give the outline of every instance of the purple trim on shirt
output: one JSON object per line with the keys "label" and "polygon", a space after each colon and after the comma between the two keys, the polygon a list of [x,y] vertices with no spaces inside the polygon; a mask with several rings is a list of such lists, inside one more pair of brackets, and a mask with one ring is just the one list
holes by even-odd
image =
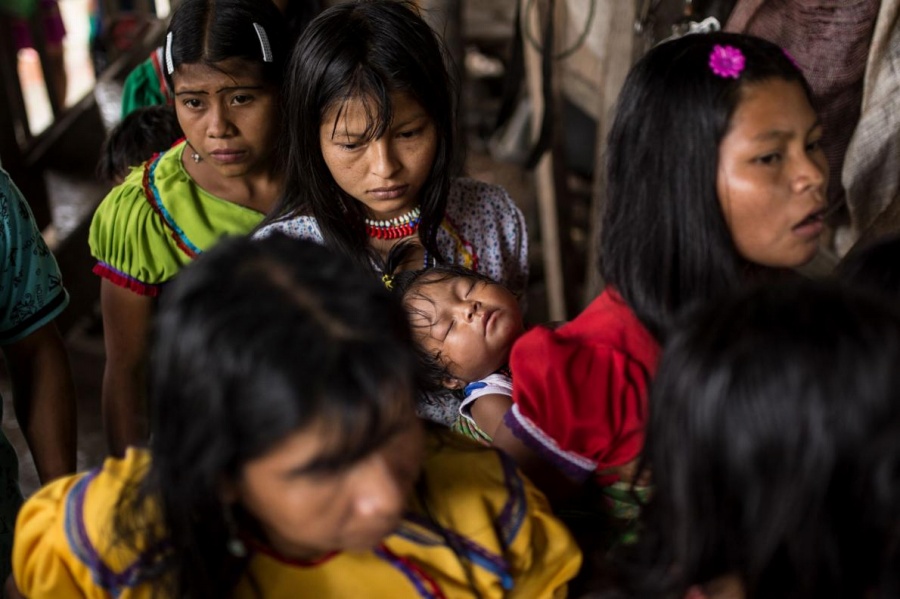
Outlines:
{"label": "purple trim on shirt", "polygon": [[587,481],[597,468],[586,458],[561,449],[554,440],[542,433],[537,426],[519,412],[517,404],[504,415],[503,424],[509,428],[513,435],[548,462],[552,464],[571,480],[578,483]]}
{"label": "purple trim on shirt", "polygon": [[400,571],[413,585],[420,597],[424,599],[437,599],[437,595],[425,588],[425,585],[419,573],[402,560],[398,558],[383,547],[377,547],[374,551],[378,556]]}
{"label": "purple trim on shirt", "polygon": [[519,531],[527,513],[527,502],[525,497],[524,484],[522,478],[517,469],[515,462],[505,454],[498,452],[504,473],[504,481],[508,490],[509,498],[497,520],[497,525],[501,533],[504,546],[509,547],[513,542]]}
{"label": "purple trim on shirt", "polygon": [[428,546],[443,545],[450,545],[451,549],[458,548],[462,550],[469,561],[494,574],[500,579],[504,588],[512,588],[505,586],[512,582],[508,564],[502,556],[496,555],[469,539],[451,530],[441,527],[424,516],[409,513],[405,515],[405,520],[413,523],[431,533],[433,537],[429,537],[403,525],[394,533],[416,543]]}
{"label": "purple trim on shirt", "polygon": [[154,563],[158,563],[158,557],[168,548],[165,544],[145,553],[118,574],[106,565],[89,538],[83,516],[86,494],[89,484],[100,472],[99,468],[89,472],[76,482],[66,498],[64,522],[64,530],[70,547],[77,558],[88,567],[96,584],[110,593],[113,597],[117,597],[126,589],[136,586],[145,580]]}

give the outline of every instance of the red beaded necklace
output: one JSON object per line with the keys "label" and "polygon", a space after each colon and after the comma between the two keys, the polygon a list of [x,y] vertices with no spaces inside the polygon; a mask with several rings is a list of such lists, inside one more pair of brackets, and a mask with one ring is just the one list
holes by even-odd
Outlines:
{"label": "red beaded necklace", "polygon": [[369,237],[380,239],[396,239],[406,237],[416,232],[420,222],[420,208],[416,206],[406,214],[392,219],[384,220],[379,220],[365,219],[366,230]]}

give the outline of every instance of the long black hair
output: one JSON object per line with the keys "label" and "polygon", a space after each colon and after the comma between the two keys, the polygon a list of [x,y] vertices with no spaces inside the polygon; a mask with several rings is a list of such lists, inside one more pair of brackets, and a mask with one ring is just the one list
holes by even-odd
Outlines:
{"label": "long black hair", "polygon": [[108,134],[102,145],[96,171],[97,177],[102,183],[117,184],[128,175],[130,168],[141,164],[155,154],[166,150],[184,136],[173,108],[167,105],[152,105],[136,109],[124,117]]}
{"label": "long black hair", "polygon": [[[167,66],[170,60],[175,71],[182,64],[203,64],[213,67],[221,61],[232,58],[239,58],[260,65],[263,80],[280,89],[289,51],[289,37],[284,17],[271,1],[249,0],[180,0],[173,12],[168,28],[163,63],[163,72],[170,90],[175,88]],[[271,61],[265,61],[262,42],[254,24],[262,28],[271,53]],[[171,33],[171,44],[167,41]]]}
{"label": "long black hair", "polygon": [[[154,565],[145,569],[162,597],[228,597],[247,565],[225,551],[229,534],[222,495],[223,482],[235,480],[247,462],[264,454],[289,435],[319,420],[337,432],[324,462],[338,471],[372,453],[413,416],[415,361],[406,317],[398,302],[378,281],[357,271],[359,266],[321,246],[277,235],[257,243],[241,238],[222,242],[186,268],[162,294],[151,356],[152,465],[143,483],[124,495],[117,510],[116,530],[123,542],[135,548],[164,547]],[[146,524],[157,505],[164,525],[155,528]]]}
{"label": "long black hair", "polygon": [[900,298],[900,234],[894,233],[854,247],[839,264],[836,270],[836,276],[841,280],[850,284],[865,287],[884,294],[895,301]]}
{"label": "long black hair", "polygon": [[890,303],[844,288],[805,280],[758,288],[701,310],[671,336],[662,356],[650,397],[651,414],[643,457],[653,479],[655,491],[644,512],[642,537],[626,577],[631,597],[683,597],[690,586],[731,576],[743,586],[748,598],[856,599],[896,596],[900,574],[897,562],[900,504],[900,313]]}
{"label": "long black hair", "polygon": [[[810,90],[800,71],[778,46],[761,39],[736,33],[692,34],[654,47],[630,71],[619,97],[616,115],[609,135],[607,162],[607,196],[601,231],[601,272],[606,282],[616,288],[648,330],[661,340],[673,318],[683,307],[726,291],[745,278],[749,265],[738,254],[722,212],[717,192],[718,150],[746,85],[775,78],[800,83],[810,99]],[[714,45],[730,45],[743,52],[745,67],[737,79],[715,75],[708,64]]]}
{"label": "long black hair", "polygon": [[294,51],[286,73],[284,138],[281,146],[288,148],[285,192],[280,202],[263,223],[301,215],[314,216],[327,245],[363,264],[370,266],[369,240],[364,226],[365,208],[337,185],[323,158],[320,139],[320,127],[327,113],[353,99],[364,101],[368,114],[367,140],[380,137],[391,124],[393,107],[390,93],[406,92],[420,104],[434,123],[437,136],[437,152],[427,180],[421,191],[419,238],[429,255],[439,257],[436,236],[444,215],[450,183],[457,173],[459,161],[456,146],[456,85],[445,64],[442,43],[410,2],[391,0],[362,0],[338,5],[324,11],[307,27]]}

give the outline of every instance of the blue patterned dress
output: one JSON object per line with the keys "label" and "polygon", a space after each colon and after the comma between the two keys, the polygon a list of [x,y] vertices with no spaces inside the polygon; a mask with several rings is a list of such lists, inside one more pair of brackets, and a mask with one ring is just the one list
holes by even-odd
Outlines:
{"label": "blue patterned dress", "polygon": [[[68,296],[63,286],[57,263],[38,230],[27,202],[4,170],[0,169],[0,246],[2,253],[0,264],[0,345],[6,346],[21,340],[53,320],[68,305]],[[18,458],[7,438],[0,431],[0,585],[10,573],[10,560],[15,519],[23,498],[18,485]],[[0,401],[0,418],[2,418],[2,401]]]}

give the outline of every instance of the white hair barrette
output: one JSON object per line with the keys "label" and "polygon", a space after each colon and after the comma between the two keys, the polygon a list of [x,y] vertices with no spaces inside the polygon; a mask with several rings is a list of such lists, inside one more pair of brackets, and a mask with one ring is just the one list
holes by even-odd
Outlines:
{"label": "white hair barrette", "polygon": [[167,34],[166,38],[165,57],[167,73],[170,75],[172,75],[174,71],[174,65],[173,63],[172,52],[173,34],[170,30]]}
{"label": "white hair barrette", "polygon": [[273,57],[271,48],[267,34],[262,25],[254,22],[253,26],[258,37],[261,47],[264,62],[269,63],[273,61]]}

